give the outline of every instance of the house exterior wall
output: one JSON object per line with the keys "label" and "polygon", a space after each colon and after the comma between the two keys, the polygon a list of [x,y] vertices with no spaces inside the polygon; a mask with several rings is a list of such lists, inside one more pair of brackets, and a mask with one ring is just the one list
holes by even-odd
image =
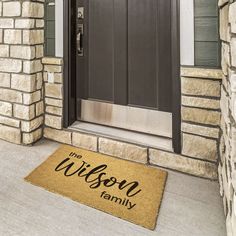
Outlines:
{"label": "house exterior wall", "polygon": [[1,0],[0,3],[0,138],[18,144],[31,144],[41,138],[44,117],[43,98],[42,67],[41,59],[43,56],[44,32],[44,0],[32,1],[26,1],[22,0],[16,1],[5,1]]}
{"label": "house exterior wall", "polygon": [[0,74],[0,138],[18,144],[32,144],[43,136],[50,139],[110,155],[143,163],[172,169],[198,176],[213,179],[217,179],[218,146],[220,117],[219,105],[220,89],[222,74],[221,70],[215,69],[210,70],[191,68],[182,68],[182,155],[177,155],[173,153],[138,145],[134,143],[126,143],[119,140],[109,139],[101,136],[78,132],[63,128],[63,58],[43,58],[44,39],[43,35],[44,27],[44,1],[0,1],[0,47],[5,50],[0,50]]}
{"label": "house exterior wall", "polygon": [[221,92],[221,108],[222,112],[221,125],[220,152],[220,159],[218,171],[219,171],[220,192],[223,198],[224,208],[226,219],[227,235],[232,236],[236,235],[236,86],[235,88],[236,82],[236,1],[221,0],[219,1],[220,13],[220,37],[222,41],[222,64],[223,76]]}
{"label": "house exterior wall", "polygon": [[126,143],[119,140],[109,139],[99,135],[93,135],[86,133],[76,132],[70,129],[63,129],[63,116],[62,112],[63,104],[63,58],[43,58],[44,70],[45,96],[45,120],[44,137],[49,139],[79,147],[138,162],[176,170],[194,175],[212,179],[217,179],[218,145],[219,138],[220,110],[220,89],[222,77],[222,72],[218,69],[208,69],[182,68],[182,140],[183,144],[182,155],[177,155],[173,153],[155,149],[145,146],[136,145],[135,143]]}

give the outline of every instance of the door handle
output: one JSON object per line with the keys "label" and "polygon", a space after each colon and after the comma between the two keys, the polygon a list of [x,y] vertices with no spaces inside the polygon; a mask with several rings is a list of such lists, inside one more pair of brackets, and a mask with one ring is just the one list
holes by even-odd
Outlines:
{"label": "door handle", "polygon": [[83,50],[84,52],[83,47],[83,24],[79,24],[78,26],[77,39],[77,48],[78,56],[83,56]]}

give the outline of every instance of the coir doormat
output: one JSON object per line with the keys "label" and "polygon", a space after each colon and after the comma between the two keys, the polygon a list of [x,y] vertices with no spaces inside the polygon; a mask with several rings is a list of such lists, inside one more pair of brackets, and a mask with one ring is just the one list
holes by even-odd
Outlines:
{"label": "coir doormat", "polygon": [[153,230],[155,228],[157,217],[161,202],[167,176],[167,172],[153,168],[140,164],[118,159],[105,155],[72,147],[67,145],[63,145],[55,152],[43,163],[24,179],[33,184],[42,187],[52,192],[58,193],[81,203],[95,208],[131,222]]}

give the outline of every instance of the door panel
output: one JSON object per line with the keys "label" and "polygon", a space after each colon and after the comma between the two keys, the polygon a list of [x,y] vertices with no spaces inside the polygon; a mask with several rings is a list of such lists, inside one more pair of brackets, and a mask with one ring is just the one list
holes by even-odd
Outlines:
{"label": "door panel", "polygon": [[[109,112],[114,111],[121,112],[118,117],[124,117],[131,122],[137,122],[131,127],[142,127],[139,132],[145,132],[145,127],[138,120],[133,117],[126,117],[131,113],[127,112],[129,106],[138,107],[139,114],[155,114],[160,125],[167,128],[168,132],[155,130],[154,134],[170,136],[171,121],[172,117],[171,112],[172,108],[171,97],[172,84],[171,77],[171,0],[79,0],[78,7],[85,7],[85,14],[84,19],[77,20],[77,24],[84,24],[84,34],[83,38],[84,56],[77,55],[77,116],[79,120],[103,124],[123,128],[130,127],[126,125],[121,126],[117,119],[117,114]],[[88,113],[82,109],[89,109],[82,104],[94,104],[93,112]],[[150,127],[154,127],[156,123],[153,119],[149,119]],[[112,108],[107,110],[105,103],[110,103]],[[166,112],[168,119],[164,120],[163,112]],[[120,105],[128,107],[121,110]],[[107,114],[112,114],[107,121]],[[138,112],[136,112],[137,118],[139,117]],[[89,114],[87,117],[82,114]],[[154,112],[148,112],[149,109]]]}
{"label": "door panel", "polygon": [[157,13],[157,0],[147,0],[143,1],[137,0],[129,0],[128,3],[128,66],[129,69],[128,72],[128,98],[129,104],[145,107],[150,107],[157,108],[158,103],[157,98],[157,72],[158,68],[157,57]]}
{"label": "door panel", "polygon": [[113,2],[112,0],[90,0],[89,3],[89,68],[89,90],[88,97],[94,99],[108,101],[113,101],[114,93],[113,89],[114,85],[114,38],[113,29],[114,25]]}

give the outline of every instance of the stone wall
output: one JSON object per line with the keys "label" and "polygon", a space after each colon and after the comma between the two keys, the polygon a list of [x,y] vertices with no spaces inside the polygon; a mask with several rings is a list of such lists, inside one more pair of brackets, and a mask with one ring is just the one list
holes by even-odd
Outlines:
{"label": "stone wall", "polygon": [[[43,58],[43,45],[44,41],[43,33],[44,27],[44,1],[22,1],[0,1],[0,50],[0,127],[0,138],[16,143],[31,144],[40,138],[44,126],[44,136],[57,141],[123,158],[147,164],[160,166],[199,176],[213,179],[217,178],[218,145],[220,117],[219,103],[222,74],[221,70],[188,68],[182,68],[182,156],[144,146],[137,145],[133,143],[127,143],[116,140],[63,128],[63,62],[61,58]],[[229,32],[222,26],[221,33],[224,37],[223,50],[226,55],[229,50]],[[227,19],[227,5],[222,10],[221,19]],[[224,70],[226,70],[229,59],[225,59]],[[44,68],[41,63],[42,57]],[[42,81],[44,77],[44,87]]]}
{"label": "stone wall", "polygon": [[142,146],[131,143],[126,143],[119,140],[110,139],[99,135],[93,135],[63,128],[63,117],[62,113],[63,101],[63,63],[61,58],[43,58],[44,67],[45,97],[45,123],[44,136],[49,139],[103,153],[125,159],[142,163],[176,170],[194,175],[212,179],[217,179],[218,142],[219,134],[220,113],[219,110],[220,87],[222,76],[221,70],[210,70],[187,68],[182,68],[182,88],[184,92],[182,97],[183,103],[182,113],[183,117],[182,130],[183,128],[183,155],[177,155],[173,153],[155,149],[146,146]]}
{"label": "stone wall", "polygon": [[236,236],[236,1],[221,0],[219,1],[220,13],[220,37],[222,41],[222,69],[224,74],[223,77],[221,93],[221,103],[222,117],[221,122],[220,161],[218,170],[219,172],[220,192],[223,198],[224,208],[226,218],[227,236]]}
{"label": "stone wall", "polygon": [[30,144],[40,139],[42,135],[43,115],[44,111],[43,104],[42,77],[42,68],[41,59],[43,56],[44,30],[44,0],[32,1],[16,0],[12,1],[0,0],[0,138],[18,144]]}
{"label": "stone wall", "polygon": [[221,90],[220,92],[222,77],[222,71],[219,69],[205,69],[190,67],[181,67],[181,89],[182,95],[181,99],[182,105],[181,111],[182,119],[181,125],[182,135],[182,155],[178,155],[161,151],[154,150],[150,150],[150,160],[151,164],[155,164],[162,167],[178,170],[182,172],[191,174],[207,178],[216,179],[217,175],[216,171],[219,155],[218,149],[219,145],[220,121],[220,98]]}

